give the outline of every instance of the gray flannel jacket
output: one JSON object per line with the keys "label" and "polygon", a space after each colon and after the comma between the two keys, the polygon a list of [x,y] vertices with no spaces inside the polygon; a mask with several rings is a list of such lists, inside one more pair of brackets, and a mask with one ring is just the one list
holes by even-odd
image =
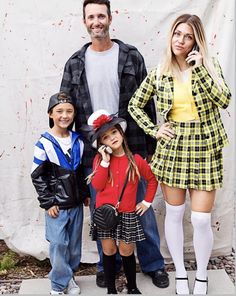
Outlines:
{"label": "gray flannel jacket", "polygon": [[[156,142],[151,136],[145,134],[143,130],[139,127],[129,114],[127,110],[129,101],[132,96],[148,73],[147,72],[143,57],[135,47],[124,43],[116,39],[112,40],[119,44],[119,54],[118,75],[120,82],[120,90],[119,107],[118,116],[127,120],[128,126],[126,131],[126,135],[129,147],[133,153],[138,153],[144,158],[149,154],[153,154],[155,150]],[[88,117],[93,113],[87,80],[86,81],[85,64],[85,54],[86,50],[91,43],[87,43],[78,51],[72,55],[66,63],[62,80],[60,90],[69,93],[76,101],[77,112],[75,120],[75,130],[78,132],[83,124],[87,124]],[[96,151],[93,150],[90,143],[85,141],[85,145],[83,157],[83,165],[87,167],[92,167],[92,161]],[[151,99],[145,107],[145,111],[152,120],[156,123],[156,117],[154,101]]]}

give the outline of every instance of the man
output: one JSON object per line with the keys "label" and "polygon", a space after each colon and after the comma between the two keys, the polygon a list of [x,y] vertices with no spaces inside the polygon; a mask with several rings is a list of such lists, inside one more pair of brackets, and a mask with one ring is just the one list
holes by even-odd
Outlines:
{"label": "man", "polygon": [[[138,153],[145,158],[151,157],[155,149],[155,141],[146,135],[135,123],[127,111],[128,102],[147,74],[144,60],[142,56],[135,47],[124,43],[119,40],[111,40],[109,34],[109,29],[112,19],[110,7],[110,2],[107,0],[85,0],[83,4],[83,20],[91,39],[91,43],[85,44],[80,50],[73,54],[66,64],[61,85],[61,90],[76,98],[77,115],[75,121],[75,127],[76,131],[80,130],[81,126],[86,123],[89,116],[95,111],[103,108],[109,111],[109,113],[118,113],[120,117],[125,118],[128,123],[126,134],[129,146],[133,153]],[[150,208],[140,219],[145,234],[146,240],[137,243],[137,253],[141,269],[145,273],[151,276],[153,282],[157,287],[162,288],[168,287],[169,283],[168,275],[164,269],[164,260],[160,252],[160,240],[153,209],[149,203]],[[92,161],[95,154],[89,143],[85,143],[83,162],[87,175],[92,172]],[[97,275],[96,282],[99,287],[106,287],[103,269],[101,245],[99,241],[97,244],[100,260],[97,265],[98,270]],[[155,112],[154,103],[152,100],[145,109],[151,118],[155,121]],[[145,186],[144,182],[140,182],[137,197],[137,203],[143,199]],[[95,190],[90,186],[91,194],[91,211],[94,207],[95,197]],[[117,258],[117,272],[121,265],[119,258]]]}

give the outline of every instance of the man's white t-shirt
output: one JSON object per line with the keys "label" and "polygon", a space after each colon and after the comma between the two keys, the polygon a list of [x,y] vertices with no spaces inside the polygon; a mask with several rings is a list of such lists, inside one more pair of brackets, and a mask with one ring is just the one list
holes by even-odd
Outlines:
{"label": "man's white t-shirt", "polygon": [[108,50],[100,52],[94,51],[89,47],[87,49],[85,55],[85,68],[86,74],[93,111],[100,109],[105,109],[111,114],[118,112],[119,106],[119,98],[120,88],[118,74],[118,67],[119,45],[116,43],[114,41],[112,47]]}

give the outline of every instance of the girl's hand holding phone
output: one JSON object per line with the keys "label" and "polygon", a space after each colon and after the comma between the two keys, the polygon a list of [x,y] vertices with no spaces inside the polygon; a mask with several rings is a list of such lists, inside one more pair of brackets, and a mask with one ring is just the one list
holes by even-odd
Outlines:
{"label": "girl's hand holding phone", "polygon": [[[109,147],[108,147],[104,145],[103,145],[99,147],[98,152],[101,154],[102,158],[103,161],[108,162],[110,161],[110,153],[111,155],[110,151],[111,151],[112,152],[111,148]],[[110,148],[110,149],[109,151],[109,148]]]}

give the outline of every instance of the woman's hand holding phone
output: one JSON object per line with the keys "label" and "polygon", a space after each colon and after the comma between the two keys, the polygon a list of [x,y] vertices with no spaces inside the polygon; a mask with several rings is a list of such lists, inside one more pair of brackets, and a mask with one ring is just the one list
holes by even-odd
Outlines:
{"label": "woman's hand holding phone", "polygon": [[187,59],[186,57],[186,62],[190,64],[190,65],[195,67],[198,66],[202,65],[202,56],[200,52],[199,53],[199,48],[197,44],[195,44],[195,45],[192,49],[190,53],[189,52]]}

